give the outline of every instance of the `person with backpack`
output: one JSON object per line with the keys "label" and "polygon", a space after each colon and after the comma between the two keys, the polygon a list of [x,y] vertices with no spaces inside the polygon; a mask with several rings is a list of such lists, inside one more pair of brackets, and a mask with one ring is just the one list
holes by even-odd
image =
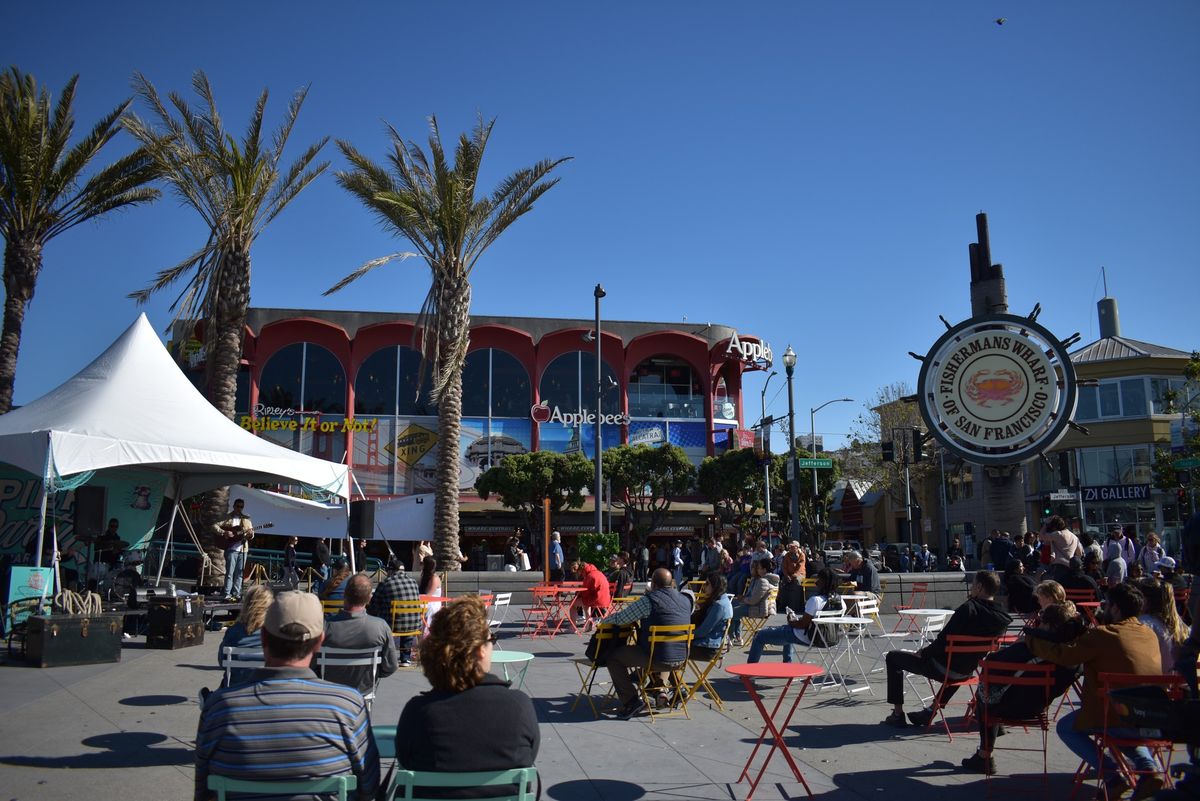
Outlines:
{"label": "person with backpack", "polygon": [[828,626],[818,639],[816,615],[828,607],[839,608],[843,604],[836,594],[837,580],[830,568],[823,568],[816,574],[814,591],[805,602],[804,613],[797,616],[789,607],[788,622],[782,626],[764,628],[754,636],[747,661],[754,664],[760,661],[764,647],[769,644],[783,646],[782,662],[792,663],[795,644],[809,646],[815,642],[820,646],[827,647],[835,643],[831,635],[836,628]]}

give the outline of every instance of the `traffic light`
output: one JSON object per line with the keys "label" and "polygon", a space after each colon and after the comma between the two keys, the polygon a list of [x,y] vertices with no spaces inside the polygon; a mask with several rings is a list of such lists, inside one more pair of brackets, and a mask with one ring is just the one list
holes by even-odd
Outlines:
{"label": "traffic light", "polygon": [[1053,508],[1049,497],[1043,497],[1042,504],[1042,516],[1044,519],[1053,515]]}
{"label": "traffic light", "polygon": [[915,463],[922,461],[923,457],[923,451],[924,433],[918,429],[912,429],[912,461]]}
{"label": "traffic light", "polygon": [[914,503],[911,508],[911,516],[912,522],[916,531],[919,531],[919,527],[921,523],[923,515],[922,507]]}
{"label": "traffic light", "polygon": [[1177,502],[1181,507],[1186,504],[1187,498],[1187,490],[1183,487],[1177,488]]}
{"label": "traffic light", "polygon": [[1070,460],[1068,452],[1062,451],[1057,454],[1058,463],[1059,485],[1061,487],[1066,488],[1071,486],[1070,475]]}
{"label": "traffic light", "polygon": [[895,452],[894,443],[891,441],[885,441],[881,443],[882,453],[882,460],[886,462],[895,462]]}

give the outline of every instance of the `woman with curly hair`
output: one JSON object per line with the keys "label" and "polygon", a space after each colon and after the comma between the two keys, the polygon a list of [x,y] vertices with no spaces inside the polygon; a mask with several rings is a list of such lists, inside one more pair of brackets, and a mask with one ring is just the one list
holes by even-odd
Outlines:
{"label": "woman with curly hair", "polygon": [[[251,648],[261,648],[261,630],[267,610],[274,598],[274,592],[268,584],[253,584],[245,591],[239,616],[234,624],[225,630],[218,652],[218,664],[224,668],[224,649],[228,647]],[[231,671],[231,686],[250,680],[255,668],[236,668]]]}
{"label": "woman with curly hair", "polygon": [[[453,772],[495,771],[534,766],[540,743],[538,723],[530,697],[490,673],[495,638],[490,631],[483,603],[475,596],[467,596],[448,602],[431,621],[429,633],[421,643],[421,668],[433,688],[409,700],[401,714],[396,733],[396,756],[401,766],[407,770]],[[511,795],[516,790],[509,785],[486,795],[479,788],[464,794],[440,797],[481,797]],[[418,794],[433,796],[418,787]]]}

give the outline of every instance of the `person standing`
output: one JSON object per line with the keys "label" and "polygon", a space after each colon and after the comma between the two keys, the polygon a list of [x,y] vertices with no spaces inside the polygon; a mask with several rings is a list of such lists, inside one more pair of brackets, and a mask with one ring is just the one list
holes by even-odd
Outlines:
{"label": "person standing", "polygon": [[504,567],[506,571],[513,572],[518,572],[521,568],[521,562],[520,557],[523,552],[520,547],[518,538],[514,536],[507,541],[504,556]]}
{"label": "person standing", "polygon": [[[401,614],[396,620],[392,620],[392,602],[397,600],[418,601],[420,596],[418,582],[401,567],[390,574],[376,588],[365,611],[370,615],[391,622],[394,631],[415,631],[419,624],[419,614]],[[411,654],[415,636],[398,637],[397,650],[401,651],[400,664],[406,666],[411,664]]]}
{"label": "person standing", "polygon": [[549,555],[550,577],[550,581],[558,582],[563,580],[563,575],[564,555],[561,543],[561,535],[559,531],[553,531],[551,535],[551,539]]}
{"label": "person standing", "polygon": [[284,549],[284,579],[290,590],[297,590],[299,582],[298,561],[296,549],[298,542],[298,537],[290,537]]}
{"label": "person standing", "polygon": [[225,520],[218,524],[225,537],[225,564],[226,572],[224,589],[225,601],[230,602],[237,601],[241,595],[249,544],[254,535],[253,523],[249,517],[244,514],[244,501],[238,498],[233,504],[230,514]]}
{"label": "person standing", "polygon": [[311,564],[312,568],[320,578],[320,582],[318,587],[318,591],[322,588],[324,583],[329,578],[329,567],[331,556],[329,547],[324,538],[316,538],[313,543],[311,557]]}
{"label": "person standing", "polygon": [[650,552],[647,544],[643,543],[640,548],[637,563],[637,571],[636,580],[643,581],[648,580],[649,572],[649,564]]}
{"label": "person standing", "polygon": [[682,586],[684,578],[684,560],[682,554],[682,542],[677,540],[673,544],[670,557],[674,580],[677,587]]}
{"label": "person standing", "polygon": [[1128,575],[1128,563],[1123,556],[1123,549],[1120,539],[1110,539],[1107,546],[1107,561],[1105,565],[1105,587],[1110,589],[1125,581]]}
{"label": "person standing", "polygon": [[1151,576],[1157,568],[1157,564],[1165,555],[1160,543],[1159,538],[1155,532],[1149,532],[1146,537],[1146,541],[1137,557],[1137,562],[1142,565],[1145,576]]}
{"label": "person standing", "polygon": [[354,569],[358,572],[369,572],[367,562],[368,558],[367,547],[367,539],[359,539],[355,541],[353,556],[354,556]]}

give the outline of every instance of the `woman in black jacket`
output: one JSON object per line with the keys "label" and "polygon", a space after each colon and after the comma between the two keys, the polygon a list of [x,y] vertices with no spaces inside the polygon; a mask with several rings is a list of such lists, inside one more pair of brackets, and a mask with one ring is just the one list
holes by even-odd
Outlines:
{"label": "woman in black jacket", "polygon": [[[1067,691],[1079,673],[1078,667],[1056,666],[1053,675],[1053,683],[1048,696],[1043,686],[1007,685],[991,687],[981,684],[976,694],[977,714],[980,730],[980,746],[976,753],[960,763],[966,770],[993,775],[996,771],[995,761],[991,754],[1000,726],[996,724],[984,725],[986,718],[1020,720],[1033,718],[1056,699]],[[1084,632],[1085,624],[1072,602],[1051,604],[1042,610],[1038,628],[1048,632],[1049,638],[1056,642],[1071,642]],[[1033,656],[1025,642],[1019,641],[985,657],[982,664],[994,662],[1042,664],[1043,660]]]}

